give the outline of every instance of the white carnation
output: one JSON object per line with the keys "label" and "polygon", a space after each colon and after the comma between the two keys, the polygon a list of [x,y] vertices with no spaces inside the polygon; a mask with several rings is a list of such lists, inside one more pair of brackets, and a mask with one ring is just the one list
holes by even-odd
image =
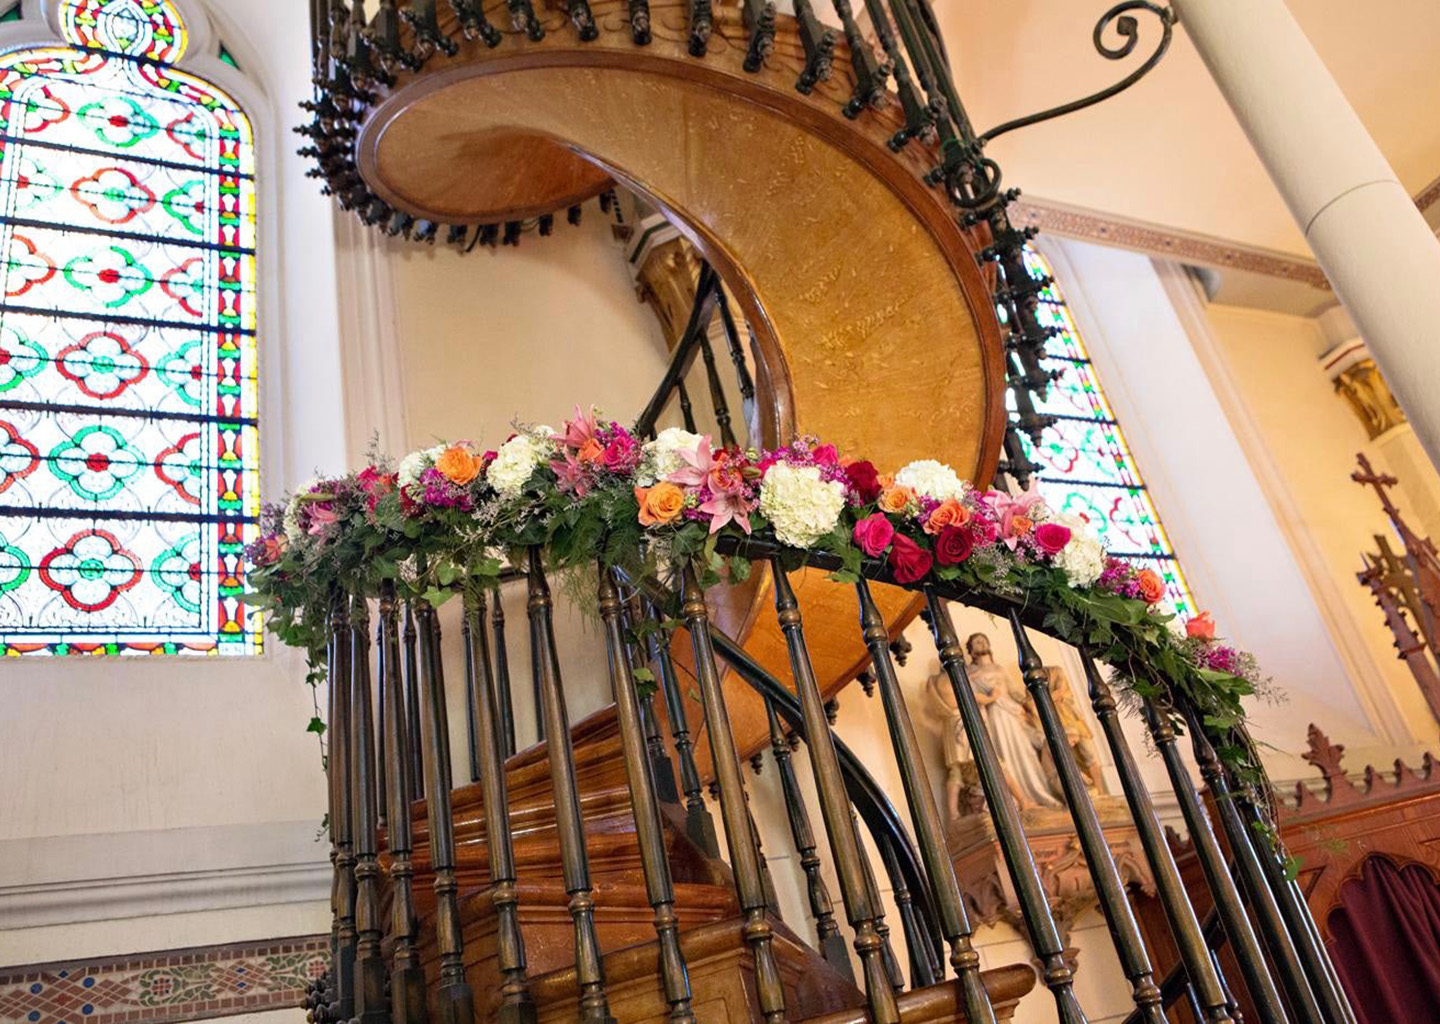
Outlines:
{"label": "white carnation", "polygon": [[679,453],[683,451],[694,451],[702,440],[702,436],[677,427],[670,427],[661,431],[654,440],[645,443],[642,447],[642,461],[637,476],[637,483],[641,486],[651,486],[684,467],[686,463]]}
{"label": "white carnation", "polygon": [[759,509],[771,523],[779,540],[790,547],[807,548],[836,527],[845,503],[845,486],[840,482],[822,480],[819,466],[794,466],[778,462],[767,470],[761,486]]}
{"label": "white carnation", "polygon": [[503,498],[513,498],[520,493],[537,467],[551,456],[551,445],[527,434],[518,434],[499,448],[495,459],[487,470],[487,480]]}
{"label": "white carnation", "polygon": [[895,483],[899,486],[908,487],[918,495],[940,501],[951,499],[960,500],[964,495],[968,486],[950,466],[931,459],[912,461],[895,474]]}
{"label": "white carnation", "polygon": [[284,533],[289,543],[298,543],[304,536],[304,532],[300,526],[299,519],[300,496],[308,494],[321,483],[320,478],[316,477],[311,477],[300,485],[292,494],[286,506],[282,521]]}
{"label": "white carnation", "polygon": [[1055,562],[1065,573],[1072,588],[1089,586],[1095,583],[1103,572],[1106,562],[1106,551],[1097,536],[1092,532],[1084,519],[1076,515],[1056,512],[1051,515],[1050,521],[1069,527],[1072,533],[1071,539],[1055,558]]}

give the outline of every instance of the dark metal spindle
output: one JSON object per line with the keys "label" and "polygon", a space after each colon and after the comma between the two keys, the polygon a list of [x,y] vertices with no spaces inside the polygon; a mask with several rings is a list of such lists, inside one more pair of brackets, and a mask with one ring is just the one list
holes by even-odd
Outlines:
{"label": "dark metal spindle", "polygon": [[816,841],[792,760],[792,752],[772,703],[768,698],[765,702],[770,733],[772,754],[778,770],[790,828],[801,868],[805,875],[810,909],[815,921],[818,945],[823,957],[832,967],[853,981],[853,970],[847,948],[835,920],[832,901],[821,873],[822,862],[816,850]]}
{"label": "dark metal spindle", "polygon": [[380,946],[383,929],[379,904],[376,767],[370,669],[368,608],[364,598],[357,595],[353,600],[350,619],[351,664],[351,731],[355,787],[352,811],[356,867],[356,1024],[385,1024],[390,1020],[386,996],[386,969]]}
{"label": "dark metal spindle", "polygon": [[451,763],[446,699],[438,622],[433,605],[421,598],[416,605],[419,646],[421,700],[423,704],[422,725],[426,773],[425,796],[436,905],[435,923],[439,964],[439,982],[434,1004],[438,1012],[437,1024],[473,1024],[474,996],[465,976],[462,933],[459,908],[451,793]]}
{"label": "dark metal spindle", "polygon": [[1156,889],[1189,980],[1189,993],[1204,1009],[1204,1014],[1196,1017],[1197,1024],[1232,1024],[1224,990],[1210,958],[1201,927],[1187,894],[1149,793],[1141,777],[1120,722],[1116,698],[1093,659],[1086,651],[1081,653],[1092,705],[1109,745],[1127,802],[1156,885]]}
{"label": "dark metal spindle", "polygon": [[530,993],[523,936],[518,917],[518,896],[499,710],[489,668],[490,654],[485,624],[486,604],[483,593],[466,593],[465,600],[467,689],[474,694],[481,748],[479,765],[490,868],[490,894],[497,918],[497,960],[502,978],[498,1014],[499,1024],[534,1024],[536,1009]]}
{"label": "dark metal spindle", "polygon": [[682,571],[682,613],[694,651],[694,667],[701,694],[714,768],[720,789],[720,801],[730,861],[744,922],[742,933],[754,959],[755,978],[760,1010],[767,1024],[779,1024],[786,1019],[784,993],[773,947],[773,930],[767,916],[767,906],[740,765],[709,632],[708,612],[693,569],[687,565]]}
{"label": "dark metal spindle", "polygon": [[711,857],[719,858],[718,841],[713,821],[702,795],[702,785],[694,756],[694,744],[691,736],[684,699],[670,653],[670,632],[664,625],[657,609],[647,601],[647,610],[654,626],[647,635],[650,656],[669,720],[680,771],[680,784],[686,807],[686,835]]}
{"label": "dark metal spindle", "polygon": [[876,927],[877,904],[870,898],[862,850],[851,819],[851,810],[823,702],[804,636],[802,616],[783,564],[776,558],[771,561],[777,617],[786,640],[795,688],[801,705],[809,753],[827,836],[840,882],[847,918],[854,931],[853,947],[860,960],[870,1016],[874,1024],[899,1024],[899,1011],[884,960],[882,941]]}
{"label": "dark metal spindle", "polygon": [[479,720],[480,688],[484,679],[488,679],[490,674],[489,665],[480,666],[475,663],[478,647],[472,635],[473,628],[481,628],[483,634],[483,604],[481,611],[482,618],[473,623],[468,604],[461,625],[464,661],[467,755],[471,782],[479,782],[481,775],[481,745],[489,740],[481,730]]}
{"label": "dark metal spindle", "polygon": [[860,852],[860,857],[868,899],[875,910],[875,929],[881,943],[881,958],[889,984],[895,992],[902,992],[905,988],[904,975],[890,939],[890,931],[872,860],[862,838],[857,811],[852,804],[849,809],[851,821],[851,829]]}
{"label": "dark metal spindle", "polygon": [[694,434],[697,430],[692,403],[685,382],[682,380],[677,382],[676,389],[678,394],[684,428]]}
{"label": "dark metal spindle", "polygon": [[338,776],[336,814],[329,824],[336,838],[338,882],[337,895],[338,920],[337,939],[339,953],[335,984],[336,999],[329,1009],[331,1020],[349,1021],[354,1013],[354,974],[357,940],[355,914],[356,892],[353,835],[354,780],[351,735],[351,655],[348,614],[344,598],[337,595],[331,617],[331,629],[336,650],[329,681],[336,711],[332,724],[329,768]]}
{"label": "dark metal spindle", "polygon": [[949,679],[1008,871],[1017,894],[1031,943],[1042,965],[1042,978],[1055,999],[1061,1024],[1085,1024],[1086,1018],[1073,992],[1073,972],[1064,959],[1064,947],[1024,833],[1022,823],[967,675],[959,641],[945,603],[932,588],[926,587],[929,623],[944,671]]}
{"label": "dark metal spindle", "polygon": [[[656,684],[645,685],[639,699],[640,718],[648,757],[650,761],[657,797],[663,804],[679,805],[679,793],[673,765],[666,749],[655,711],[655,696]],[[648,655],[648,646],[636,635],[639,624],[646,621],[642,603],[638,591],[631,591],[623,602],[621,610],[621,624],[626,640],[626,650],[631,659],[632,676],[639,670],[651,671],[645,668]]]}
{"label": "dark metal spindle", "polygon": [[594,920],[594,900],[583,827],[570,728],[553,629],[553,604],[538,547],[528,551],[529,617],[533,676],[540,690],[542,712],[545,723],[562,866],[574,932],[575,958],[581,1020],[613,1024],[606,990],[603,966]]}
{"label": "dark metal spindle", "polygon": [[1284,925],[1276,899],[1267,882],[1248,829],[1242,819],[1227,776],[1194,708],[1186,706],[1185,713],[1195,757],[1203,778],[1211,792],[1244,891],[1278,981],[1284,993],[1293,1019],[1304,1024],[1325,1024],[1316,998],[1310,987],[1294,944]]}
{"label": "dark metal spindle", "polygon": [[404,645],[403,666],[404,676],[405,710],[404,727],[407,733],[407,747],[411,761],[409,776],[411,783],[411,799],[421,799],[424,794],[424,764],[421,703],[417,649],[418,637],[412,602],[406,601],[405,607],[403,641]]}
{"label": "dark metal spindle", "polygon": [[735,370],[738,388],[742,399],[742,410],[748,422],[752,414],[755,400],[755,385],[748,366],[738,329],[730,307],[723,283],[716,282],[717,302],[731,360]]}
{"label": "dark metal spindle", "polygon": [[502,594],[498,590],[494,596],[494,602],[491,620],[494,654],[494,676],[502,761],[507,760],[516,753],[516,743],[511,680],[506,642],[506,628]]}
{"label": "dark metal spindle", "polygon": [[662,982],[672,1022],[694,1022],[687,965],[679,945],[679,925],[674,908],[675,895],[660,820],[652,762],[648,756],[640,706],[621,617],[621,601],[611,573],[602,564],[599,575],[599,611],[606,630],[609,672],[621,735],[627,777],[648,899],[654,912],[654,923],[659,945]]}
{"label": "dark metal spindle", "polygon": [[390,858],[392,963],[390,978],[391,1013],[395,1024],[425,1024],[427,1016],[424,978],[415,941],[416,921],[413,893],[410,760],[405,722],[405,702],[400,680],[401,654],[395,585],[388,581],[382,585],[379,606],[378,670],[384,710],[382,729],[385,738],[391,786],[387,794],[387,846]]}
{"label": "dark metal spindle", "polygon": [[1010,620],[1019,655],[1023,680],[1031,696],[1086,860],[1122,969],[1132,986],[1132,996],[1144,1022],[1165,1024],[1160,991],[1154,982],[1152,967],[1102,827],[1068,741],[1050,689],[1049,677],[1016,611],[1011,611]]}
{"label": "dark metal spindle", "polygon": [[1146,701],[1145,713],[1152,738],[1164,761],[1203,872],[1249,991],[1263,1024],[1290,1024],[1279,994],[1267,969],[1259,943],[1241,904],[1240,897],[1187,768],[1178,749],[1175,731],[1168,716]]}
{"label": "dark metal spindle", "polygon": [[871,656],[891,741],[921,853],[939,912],[942,931],[950,949],[950,962],[962,987],[967,1017],[971,1024],[995,1022],[994,1012],[979,976],[979,958],[971,942],[973,930],[966,913],[947,843],[946,832],[940,816],[913,724],[895,673],[888,631],[871,595],[868,582],[862,578],[856,582],[861,632]]}

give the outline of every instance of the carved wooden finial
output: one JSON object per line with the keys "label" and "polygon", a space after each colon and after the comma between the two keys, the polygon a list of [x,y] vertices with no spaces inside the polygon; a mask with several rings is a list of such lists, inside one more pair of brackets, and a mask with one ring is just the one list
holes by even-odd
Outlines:
{"label": "carved wooden finial", "polygon": [[1311,722],[1307,731],[1307,751],[1300,756],[1321,773],[1328,802],[1334,804],[1337,800],[1347,803],[1360,798],[1360,793],[1346,775],[1342,765],[1345,748],[1343,744],[1332,743],[1327,735],[1315,724]]}

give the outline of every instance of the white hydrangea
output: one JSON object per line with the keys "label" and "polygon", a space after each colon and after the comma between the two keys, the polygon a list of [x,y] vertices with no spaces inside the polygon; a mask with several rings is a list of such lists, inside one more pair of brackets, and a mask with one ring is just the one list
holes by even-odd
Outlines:
{"label": "white hydrangea", "polygon": [[397,469],[397,478],[399,486],[404,487],[418,482],[420,476],[426,468],[430,467],[445,449],[446,445],[440,444],[427,449],[419,449],[407,455],[401,460]]}
{"label": "white hydrangea", "polygon": [[806,548],[835,528],[845,503],[845,486],[840,482],[822,480],[820,468],[815,466],[794,466],[778,462],[767,470],[761,486],[759,507],[761,512],[771,523],[779,540],[790,547]]}
{"label": "white hydrangea", "polygon": [[1077,515],[1055,512],[1048,519],[1052,522],[1069,527],[1072,533],[1071,540],[1056,557],[1055,562],[1065,573],[1072,588],[1090,586],[1097,581],[1104,569],[1106,561],[1106,552],[1097,536],[1093,533],[1084,519]]}
{"label": "white hydrangea", "polygon": [[642,459],[636,482],[641,486],[649,487],[687,465],[679,453],[683,450],[694,451],[702,440],[702,436],[677,427],[670,427],[661,431],[654,440],[645,443],[642,447]]}
{"label": "white hydrangea", "polygon": [[311,477],[302,483],[292,494],[286,506],[283,516],[283,530],[288,542],[293,544],[299,542],[303,538],[304,534],[299,522],[299,496],[307,494],[320,484],[320,477]]}
{"label": "white hydrangea", "polygon": [[[536,468],[553,455],[553,446],[534,435],[522,433],[512,438],[501,446],[487,472],[487,480],[503,498],[512,498],[520,493]],[[548,428],[538,428],[545,431],[545,437],[552,433]]]}
{"label": "white hydrangea", "polygon": [[895,474],[895,483],[899,486],[911,488],[917,495],[940,501],[951,499],[960,500],[964,495],[968,486],[949,465],[930,459],[912,461]]}

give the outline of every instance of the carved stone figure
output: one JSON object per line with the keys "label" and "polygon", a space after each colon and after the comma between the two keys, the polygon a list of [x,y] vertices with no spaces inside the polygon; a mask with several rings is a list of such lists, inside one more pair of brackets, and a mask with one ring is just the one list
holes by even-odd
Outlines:
{"label": "carved stone figure", "polygon": [[[1091,728],[1077,705],[1074,691],[1063,669],[1055,666],[1046,666],[1048,683],[1057,712],[1065,732],[1067,742],[1088,788],[1095,794],[1104,793],[1098,751]],[[1042,757],[1054,791],[1061,792],[1059,782],[1048,747],[1042,747]]]}

